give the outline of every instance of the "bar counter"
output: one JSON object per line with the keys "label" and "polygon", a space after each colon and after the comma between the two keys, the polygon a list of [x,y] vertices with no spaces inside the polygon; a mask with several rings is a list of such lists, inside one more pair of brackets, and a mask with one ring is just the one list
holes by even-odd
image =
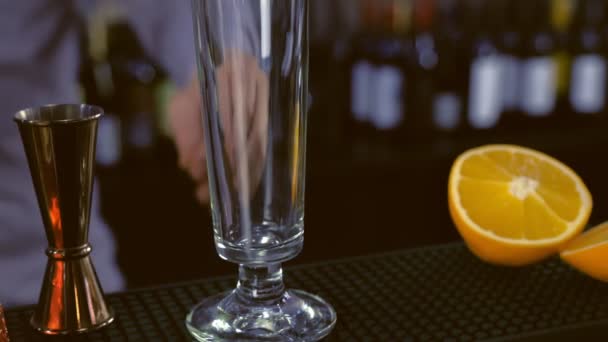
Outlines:
{"label": "bar counter", "polygon": [[[337,325],[327,341],[427,341],[450,340],[553,341],[560,340],[603,341],[608,334],[608,285],[592,279],[568,267],[556,258],[525,268],[505,268],[485,264],[472,255],[462,243],[454,243],[291,267],[286,268],[286,285],[291,288],[299,288],[320,295],[334,305],[338,315]],[[137,290],[109,295],[108,299],[116,314],[116,321],[108,327],[90,334],[66,338],[43,337],[28,326],[33,307],[12,308],[6,311],[7,327],[12,341],[192,341],[184,326],[185,315],[193,305],[203,297],[235,287],[235,278],[231,276]]]}

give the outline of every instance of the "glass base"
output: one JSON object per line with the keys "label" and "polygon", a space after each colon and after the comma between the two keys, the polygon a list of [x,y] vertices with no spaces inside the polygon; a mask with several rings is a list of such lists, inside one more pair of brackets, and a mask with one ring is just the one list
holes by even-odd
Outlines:
{"label": "glass base", "polygon": [[237,291],[234,290],[205,299],[194,308],[186,318],[186,325],[191,334],[199,341],[317,341],[329,334],[336,322],[336,314],[333,308],[329,304],[319,297],[299,290],[286,290],[278,299],[269,302],[251,301],[239,295]]}

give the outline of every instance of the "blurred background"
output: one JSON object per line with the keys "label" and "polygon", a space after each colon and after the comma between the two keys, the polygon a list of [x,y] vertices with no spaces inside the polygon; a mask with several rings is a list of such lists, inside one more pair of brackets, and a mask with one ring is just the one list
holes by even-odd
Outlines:
{"label": "blurred background", "polygon": [[[374,253],[459,240],[447,211],[447,179],[452,160],[465,149],[487,143],[515,143],[542,150],[566,162],[582,176],[594,195],[595,205],[592,224],[608,219],[608,166],[604,161],[608,148],[608,89],[607,85],[608,1],[600,0],[311,0],[310,86],[311,104],[309,119],[305,251],[290,264]],[[234,272],[234,266],[220,260],[215,253],[208,209],[195,201],[193,184],[179,168],[166,117],[167,100],[173,89],[164,72],[147,57],[114,1],[102,2],[88,21],[89,35],[83,37],[82,93],[86,102],[103,106],[108,111],[99,128],[97,167],[103,215],[118,239],[120,264],[131,287],[179,281]]]}

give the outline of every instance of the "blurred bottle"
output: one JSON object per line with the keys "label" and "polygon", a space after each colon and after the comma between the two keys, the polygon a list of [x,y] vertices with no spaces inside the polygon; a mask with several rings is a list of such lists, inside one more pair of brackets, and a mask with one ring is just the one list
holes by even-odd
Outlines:
{"label": "blurred bottle", "polygon": [[121,133],[122,149],[123,153],[136,157],[151,153],[155,143],[160,134],[162,125],[158,116],[157,100],[158,88],[164,78],[161,71],[144,52],[133,30],[127,22],[121,20],[115,22],[108,26],[108,59],[111,67],[114,84],[114,95],[110,108],[119,116],[122,129]]}
{"label": "blurred bottle", "polygon": [[436,13],[438,18],[434,26],[434,32],[437,49],[437,65],[433,74],[434,85],[432,101],[432,120],[436,132],[449,134],[457,132],[464,124],[464,99],[467,93],[468,75],[468,64],[463,47],[468,45],[464,32],[463,13],[464,9],[460,0],[445,0],[440,2]]}
{"label": "blurred bottle", "polygon": [[503,106],[502,87],[502,62],[497,37],[498,25],[501,15],[499,8],[494,1],[475,0],[467,2],[467,34],[471,37],[470,64],[467,111],[468,124],[474,130],[495,128],[500,119]]}
{"label": "blurred bottle", "polygon": [[408,138],[407,127],[412,125],[413,112],[408,112],[409,103],[413,100],[411,91],[415,84],[411,70],[412,39],[410,30],[411,26],[412,4],[411,0],[387,0],[380,4],[382,12],[382,21],[380,34],[377,41],[378,45],[376,51],[376,72],[373,87],[374,108],[372,112],[372,119],[376,133],[376,140],[384,144],[398,145]]}
{"label": "blurred bottle", "polygon": [[408,103],[413,120],[409,130],[416,140],[426,140],[431,137],[434,131],[433,111],[434,89],[434,80],[435,74],[438,64],[438,55],[436,37],[433,31],[435,16],[436,4],[434,0],[415,0],[413,11],[413,28],[414,52],[412,76],[414,81],[410,94]]}
{"label": "blurred bottle", "polygon": [[527,9],[523,6],[527,0],[497,0],[497,6],[499,11],[503,13],[498,24],[499,28],[498,37],[501,54],[502,68],[502,116],[500,125],[507,128],[518,127],[525,122],[523,114],[520,107],[522,93],[520,88],[522,80],[522,67],[524,59],[522,41],[522,29],[520,12]]}
{"label": "blurred bottle", "polygon": [[549,0],[532,0],[523,2],[524,8],[520,13],[522,20],[522,52],[520,108],[529,117],[541,118],[550,116],[555,111],[557,96],[557,67],[555,59],[553,58],[557,45],[555,34],[551,26],[551,9]]}
{"label": "blurred bottle", "polygon": [[336,151],[326,148],[330,145],[332,149],[339,146],[339,139],[343,137],[344,132],[341,123],[343,114],[348,109],[341,107],[342,101],[336,101],[348,97],[348,92],[344,91],[346,81],[343,81],[342,71],[345,54],[346,38],[342,28],[344,24],[342,15],[337,15],[337,1],[315,0],[310,0],[310,52],[309,85],[310,99],[309,104],[310,112],[308,124],[309,128],[310,147],[319,153],[336,153]]}
{"label": "blurred bottle", "polygon": [[569,103],[574,113],[600,115],[605,112],[606,102],[606,71],[606,60],[604,56],[606,49],[606,44],[603,28],[607,8],[604,0],[580,0],[577,7],[575,18],[571,32],[571,38],[570,50],[572,57],[571,78],[569,93]]}
{"label": "blurred bottle", "polygon": [[354,35],[351,44],[351,50],[348,67],[350,93],[348,97],[349,111],[348,129],[351,143],[355,143],[361,140],[369,139],[373,131],[373,123],[372,113],[374,104],[374,100],[371,92],[375,78],[375,72],[374,49],[380,17],[378,8],[375,1],[371,0],[362,0],[360,10],[360,23],[359,31]]}
{"label": "blurred bottle", "polygon": [[408,100],[406,90],[410,83],[408,76],[408,54],[410,41],[407,32],[409,24],[409,0],[384,0],[386,1],[375,1],[380,8],[380,20],[378,33],[375,38],[375,47],[373,51],[373,58],[374,64],[373,79],[369,89],[371,96],[371,108],[370,117],[374,132],[374,140],[382,145],[395,145],[399,143],[403,133],[403,129],[406,119],[406,104]]}
{"label": "blurred bottle", "polygon": [[363,16],[367,24],[365,32],[360,33],[354,43],[354,52],[352,56],[351,79],[350,83],[351,89],[350,99],[351,125],[355,139],[361,138],[367,143],[378,143],[382,145],[397,144],[402,135],[402,129],[406,115],[405,111],[404,98],[406,86],[407,54],[407,41],[401,32],[396,33],[393,29],[407,27],[406,23],[401,22],[396,26],[394,7],[392,1],[365,1],[362,6]]}
{"label": "blurred bottle", "polygon": [[120,119],[113,110],[113,102],[115,91],[112,69],[108,57],[108,25],[124,16],[120,7],[113,1],[101,1],[88,17],[82,31],[87,33],[82,35],[81,50],[81,82],[83,86],[84,102],[100,106],[105,109],[105,115],[99,120],[96,159],[98,166],[104,168],[114,168],[119,162],[122,154],[120,132],[121,132]]}
{"label": "blurred bottle", "polygon": [[573,37],[569,34],[575,5],[574,0],[552,0],[551,12],[552,20],[552,24],[556,37],[557,44],[554,58],[557,69],[557,79],[556,83],[557,91],[557,110],[556,115],[568,120],[568,99],[570,78],[571,60],[570,50],[568,46]]}

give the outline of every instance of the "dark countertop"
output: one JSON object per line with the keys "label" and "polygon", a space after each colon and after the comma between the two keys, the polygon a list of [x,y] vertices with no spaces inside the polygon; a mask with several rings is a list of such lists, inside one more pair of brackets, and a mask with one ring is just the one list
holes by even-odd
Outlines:
{"label": "dark countertop", "polygon": [[[544,340],[549,341],[579,339],[583,341],[604,340],[608,329],[608,285],[584,276],[555,259],[524,268],[506,268],[488,265],[477,260],[461,243],[406,250],[377,255],[288,267],[286,271],[287,287],[302,289],[318,294],[333,304],[338,314],[338,323],[327,341],[492,340]],[[109,295],[109,301],[117,313],[117,321],[109,327],[92,334],[59,339],[63,341],[190,341],[183,322],[186,314],[193,305],[203,297],[231,288],[235,285],[234,277],[219,277],[193,282],[139,290]],[[11,341],[36,341],[55,340],[37,335],[28,325],[32,307],[8,309],[6,315]]]}

